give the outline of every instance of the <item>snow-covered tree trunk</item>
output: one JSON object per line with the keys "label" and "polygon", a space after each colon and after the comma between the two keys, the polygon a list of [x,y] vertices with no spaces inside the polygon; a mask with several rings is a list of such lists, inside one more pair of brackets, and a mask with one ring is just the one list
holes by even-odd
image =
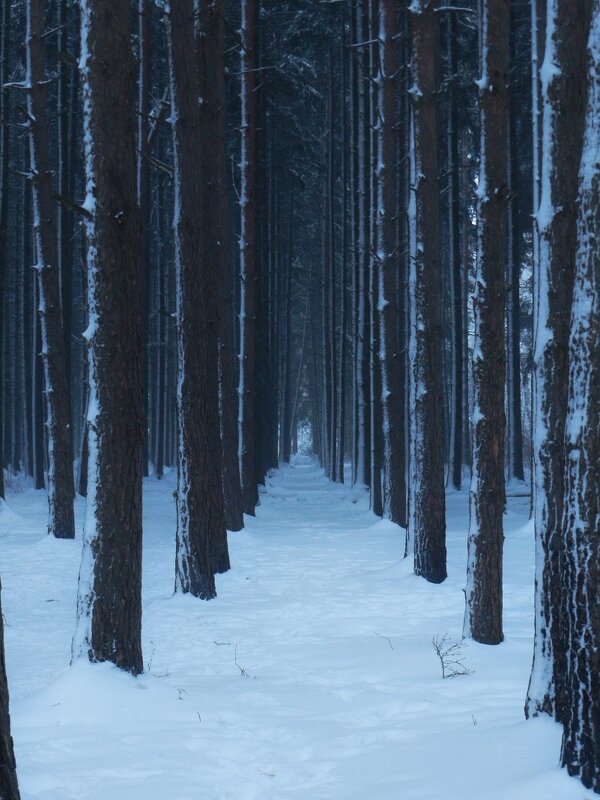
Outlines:
{"label": "snow-covered tree trunk", "polygon": [[410,365],[410,407],[412,415],[410,426],[408,547],[414,546],[415,573],[437,584],[446,578],[446,555],[445,488],[443,443],[441,277],[439,202],[438,124],[439,60],[439,24],[432,0],[414,0],[410,8],[412,15],[412,86],[410,90],[412,101],[411,184],[409,207],[410,249],[409,301],[410,311],[409,351]]}
{"label": "snow-covered tree trunk", "polygon": [[47,78],[45,70],[45,0],[26,0],[27,24],[26,40],[28,104],[27,103],[31,177],[33,192],[33,219],[37,262],[35,267],[38,277],[39,306],[42,340],[42,356],[44,368],[44,386],[46,402],[46,433],[48,460],[48,494],[49,510],[48,533],[58,538],[75,538],[73,502],[74,494],[70,416],[70,398],[67,380],[67,363],[62,325],[56,217],[53,193],[48,133],[47,104]]}
{"label": "snow-covered tree trunk", "polygon": [[241,80],[240,92],[241,104],[240,217],[240,301],[239,404],[238,422],[239,438],[239,458],[244,512],[254,516],[257,499],[257,479],[255,467],[255,398],[254,377],[255,363],[256,261],[255,215],[256,203],[255,193],[256,177],[256,88],[255,71],[256,25],[260,0],[242,0],[240,64]]}
{"label": "snow-covered tree trunk", "polygon": [[348,193],[348,181],[351,156],[349,148],[348,123],[348,97],[351,89],[348,85],[348,78],[347,15],[345,5],[342,5],[341,24],[342,32],[340,53],[341,67],[341,139],[342,143],[341,162],[342,201],[341,222],[342,233],[341,238],[340,312],[339,335],[339,350],[337,384],[338,385],[336,418],[337,424],[337,461],[336,472],[338,481],[344,483],[344,471],[346,448],[345,440],[346,428],[346,393],[347,383],[346,378],[348,311],[347,295],[348,261],[350,256],[348,244],[348,218],[349,214]]}
{"label": "snow-covered tree trunk", "polygon": [[369,207],[368,188],[369,141],[367,99],[368,95],[367,64],[364,42],[367,38],[364,5],[367,0],[363,0],[355,6],[356,24],[358,92],[357,101],[357,177],[358,197],[357,220],[357,272],[356,281],[358,294],[356,317],[356,412],[357,416],[356,471],[356,483],[361,484],[369,484],[370,442],[368,347],[369,328],[368,323],[369,310],[367,288],[369,255],[368,236],[368,211]]}
{"label": "snow-covered tree trunk", "polygon": [[216,596],[214,572],[229,569],[223,499],[221,451],[218,400],[218,346],[216,321],[216,266],[211,259],[207,227],[209,219],[198,212],[202,203],[202,148],[209,145],[203,137],[199,99],[201,89],[194,47],[194,0],[181,0],[169,6],[167,13],[167,34],[172,113],[174,168],[175,214],[174,220],[178,372],[177,377],[178,479],[177,490],[176,591],[188,592],[205,600]]}
{"label": "snow-covered tree trunk", "polygon": [[334,481],[338,480],[337,471],[337,396],[339,391],[337,369],[337,340],[338,336],[337,321],[336,253],[336,208],[335,199],[336,177],[335,151],[336,87],[333,48],[331,45],[329,56],[328,138],[327,155],[326,227],[327,225],[326,248],[327,279],[329,283],[329,328],[327,335],[329,346],[328,379],[330,394],[328,403],[329,425],[329,458],[328,462],[330,478]]}
{"label": "snow-covered tree trunk", "polygon": [[452,345],[451,352],[451,378],[449,466],[449,479],[453,487],[460,490],[462,485],[463,451],[463,422],[464,418],[463,399],[466,360],[465,356],[463,322],[463,265],[461,257],[460,224],[459,147],[458,134],[459,114],[457,85],[458,81],[457,36],[457,22],[455,13],[449,13],[446,25],[446,52],[448,77],[448,126],[446,135],[448,182],[448,248],[450,264],[451,328]]}
{"label": "snow-covered tree trunk", "polygon": [[[506,340],[507,344],[507,367],[506,408],[507,412],[506,445],[507,479],[524,481],[521,385],[521,320],[520,285],[522,253],[522,239],[520,206],[522,193],[520,185],[520,159],[517,124],[519,113],[519,106],[522,101],[517,92],[516,78],[512,78],[510,88],[508,150],[509,200],[507,254],[507,302],[506,306],[507,322]],[[510,41],[510,69],[514,76],[518,68],[515,15],[516,7],[512,3],[510,11],[511,26]]]}
{"label": "snow-covered tree trunk", "polygon": [[109,661],[134,674],[142,673],[141,616],[143,399],[141,298],[142,288],[139,260],[140,226],[136,192],[135,67],[130,47],[129,5],[116,0],[81,0],[81,62],[84,128],[86,194],[84,206],[87,237],[87,274],[89,325],[84,335],[88,344],[90,393],[88,411],[88,488],[73,657],[86,656],[92,661]]}
{"label": "snow-covered tree trunk", "polygon": [[[0,339],[3,339],[4,319],[4,294],[6,278],[6,258],[8,223],[8,185],[9,163],[9,108],[8,91],[6,87],[9,67],[9,27],[11,15],[11,3],[3,2],[0,11]],[[4,431],[5,408],[4,387],[0,383],[0,434]],[[5,493],[3,468],[4,462],[4,448],[0,445],[0,499],[4,498]]]}
{"label": "snow-covered tree trunk", "polygon": [[504,490],[504,442],[505,414],[504,410],[505,362],[505,315],[508,191],[507,187],[509,11],[509,0],[483,0],[480,24],[481,76],[478,82],[481,133],[480,168],[477,196],[478,236],[476,285],[473,300],[475,327],[473,363],[474,403],[473,422],[473,464],[470,497],[470,514],[464,635],[486,644],[497,644],[503,640],[502,619],[502,574]]}
{"label": "snow-covered tree trunk", "polygon": [[566,463],[564,512],[562,522],[566,556],[562,579],[566,589],[566,676],[562,761],[570,775],[579,777],[585,786],[600,794],[600,125],[600,0],[594,0],[591,10],[591,25],[587,50],[588,97],[579,185],[576,262],[569,344],[568,401],[565,430]]}
{"label": "snow-covered tree trunk", "polygon": [[564,543],[563,518],[565,455],[564,444],[568,381],[568,349],[570,313],[576,259],[578,176],[582,149],[586,94],[586,48],[590,22],[591,0],[582,3],[576,15],[569,0],[548,0],[545,52],[542,68],[542,111],[541,196],[536,220],[539,239],[539,256],[535,263],[535,334],[534,357],[535,380],[534,475],[536,555],[535,626],[534,657],[526,705],[527,715],[544,711],[562,721],[564,714],[564,678],[566,674],[566,657],[564,634]]}
{"label": "snow-covered tree trunk", "polygon": [[224,0],[211,3],[201,2],[198,46],[200,62],[201,92],[203,100],[201,107],[203,132],[202,136],[204,156],[202,182],[204,194],[200,212],[207,215],[204,229],[208,240],[206,245],[210,250],[209,258],[213,259],[218,280],[219,300],[218,324],[219,338],[220,418],[223,461],[223,488],[227,528],[235,532],[243,527],[242,499],[238,458],[237,404],[235,398],[234,284],[231,266],[228,163],[226,148],[227,139],[224,58]]}
{"label": "snow-covered tree trunk", "polygon": [[379,73],[378,112],[378,149],[379,153],[377,177],[377,256],[379,272],[379,311],[381,382],[382,394],[384,463],[383,468],[383,513],[394,522],[401,523],[403,485],[401,474],[404,468],[398,441],[404,420],[400,418],[400,363],[401,357],[399,337],[396,217],[396,98],[398,65],[397,52],[397,3],[393,0],[379,0],[378,16]]}
{"label": "snow-covered tree trunk", "polygon": [[20,800],[13,743],[11,732],[9,708],[9,695],[5,661],[4,636],[4,618],[0,605],[0,799],[5,800]]}
{"label": "snow-covered tree trunk", "polygon": [[369,296],[369,343],[370,397],[369,401],[370,417],[370,491],[371,509],[378,516],[383,516],[383,488],[382,484],[383,450],[381,368],[379,357],[380,332],[379,327],[379,262],[377,256],[377,185],[376,179],[379,155],[378,148],[378,101],[379,87],[377,82],[379,51],[377,44],[377,36],[378,18],[377,14],[378,0],[367,0],[368,23],[366,27],[368,32],[369,119],[370,123],[369,132],[370,149],[369,154],[369,229],[368,244],[369,266],[368,286]]}
{"label": "snow-covered tree trunk", "polygon": [[[56,25],[58,59],[57,64],[57,87],[56,100],[57,122],[57,187],[59,196],[68,197],[71,193],[71,167],[73,163],[72,150],[76,149],[70,138],[70,101],[73,97],[70,92],[70,73],[74,73],[72,66],[66,63],[65,55],[68,51],[69,8],[66,0],[58,0],[56,7],[57,14]],[[57,250],[60,281],[66,381],[67,387],[71,388],[72,301],[73,297],[73,226],[71,220],[72,214],[63,203],[59,203],[56,210],[57,218]]]}
{"label": "snow-covered tree trunk", "polygon": [[144,408],[146,420],[144,427],[144,449],[143,464],[144,476],[148,475],[149,450],[148,446],[149,414],[148,398],[149,390],[149,371],[148,356],[149,338],[150,269],[150,191],[149,156],[150,150],[148,141],[149,129],[151,52],[151,30],[150,23],[151,3],[147,0],[138,0],[138,32],[139,52],[137,122],[137,193],[140,212],[141,227],[140,250],[140,264],[143,282],[143,297],[142,320],[144,331],[143,347],[144,351],[143,369],[144,381]]}

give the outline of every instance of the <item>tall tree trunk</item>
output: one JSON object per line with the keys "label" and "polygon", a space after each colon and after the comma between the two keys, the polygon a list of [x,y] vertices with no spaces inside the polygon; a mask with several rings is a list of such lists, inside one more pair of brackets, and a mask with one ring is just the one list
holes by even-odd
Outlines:
{"label": "tall tree trunk", "polygon": [[576,265],[570,331],[568,397],[565,432],[566,459],[565,494],[563,522],[566,551],[566,569],[562,575],[566,589],[567,623],[564,631],[567,635],[566,705],[563,716],[564,731],[561,760],[570,775],[579,777],[585,786],[600,793],[600,493],[600,167],[598,155],[600,151],[600,0],[594,0],[591,10],[591,24],[587,49],[588,98],[579,182]]}
{"label": "tall tree trunk", "polygon": [[218,340],[217,336],[215,268],[207,241],[207,215],[198,216],[202,201],[202,146],[206,147],[199,104],[201,89],[194,48],[194,8],[192,0],[183,0],[169,9],[167,29],[171,94],[175,190],[175,254],[177,303],[178,381],[177,390],[178,454],[176,591],[187,592],[206,600],[216,596],[214,572],[229,569],[222,485],[222,469],[218,401]]}
{"label": "tall tree trunk", "polygon": [[166,334],[167,322],[167,267],[164,255],[163,240],[166,218],[163,207],[164,197],[163,178],[159,175],[156,184],[156,191],[157,199],[156,203],[157,215],[156,225],[157,235],[157,257],[156,262],[158,287],[156,328],[157,332],[157,368],[156,385],[157,403],[156,414],[154,476],[160,480],[164,475],[166,410],[167,406],[166,397],[167,371],[167,338]]}
{"label": "tall tree trunk", "polygon": [[87,655],[91,661],[109,661],[134,674],[142,673],[141,618],[143,394],[141,297],[143,290],[139,258],[140,225],[136,191],[135,68],[130,47],[129,5],[116,0],[81,0],[81,68],[83,97],[86,188],[87,269],[89,322],[85,335],[89,347],[88,490],[83,550],[79,581],[78,620],[73,645],[73,656]]}
{"label": "tall tree trunk", "polygon": [[448,248],[450,263],[451,324],[452,338],[451,347],[452,361],[450,419],[449,476],[453,487],[459,491],[462,487],[463,445],[463,425],[464,415],[463,402],[465,367],[463,319],[463,265],[461,257],[460,224],[460,187],[459,183],[458,98],[457,22],[455,13],[449,13],[446,25],[446,41],[448,80],[448,117],[447,140],[448,200]]}
{"label": "tall tree trunk", "polygon": [[396,217],[396,98],[398,62],[397,55],[397,3],[393,0],[379,0],[379,32],[378,148],[379,152],[377,182],[377,253],[379,273],[379,303],[380,352],[383,420],[384,478],[383,506],[385,515],[398,524],[402,521],[402,498],[403,482],[401,477],[404,467],[398,442],[401,427],[405,422],[400,416],[400,372],[402,355],[400,351],[398,308]]}
{"label": "tall tree trunk", "polygon": [[239,432],[239,458],[244,512],[254,516],[257,499],[257,477],[255,467],[255,388],[254,382],[255,360],[256,289],[256,221],[255,217],[256,205],[255,191],[256,179],[256,88],[255,71],[256,26],[258,14],[259,0],[242,0],[241,43],[241,95],[240,238],[240,263],[241,299],[240,303],[239,408],[238,418]]}
{"label": "tall tree trunk", "polygon": [[[43,368],[41,360],[41,331],[40,314],[34,313],[32,320],[32,362],[33,366],[32,385],[32,427],[33,449],[33,485],[36,490],[45,490],[45,453],[44,430],[44,385]],[[35,279],[33,287],[33,308],[37,309],[39,305],[39,282]],[[27,202],[24,209],[27,213]]]}
{"label": "tall tree trunk", "polygon": [[203,198],[199,213],[207,215],[203,223],[206,236],[207,258],[213,261],[218,279],[219,386],[224,500],[227,529],[238,532],[243,526],[242,498],[238,458],[237,406],[235,388],[234,295],[233,274],[230,267],[231,255],[230,245],[231,227],[229,216],[226,107],[224,53],[224,0],[217,0],[211,3],[202,2],[200,8],[200,31],[199,46],[202,107],[203,174],[202,178]]}
{"label": "tall tree trunk", "polygon": [[502,574],[504,490],[504,414],[505,354],[504,320],[506,281],[508,181],[507,157],[508,145],[508,96],[509,0],[483,0],[480,29],[481,45],[481,76],[478,83],[481,133],[480,170],[478,189],[478,261],[474,299],[475,337],[473,362],[474,400],[473,427],[473,473],[470,497],[471,510],[470,514],[464,635],[484,644],[497,644],[503,640],[502,619]]}
{"label": "tall tree trunk", "polygon": [[[69,70],[74,69],[68,63],[68,32],[69,26],[67,0],[57,0],[57,47],[58,51],[57,102],[57,122],[58,194],[64,198],[70,195],[71,182],[70,169],[72,162],[71,152],[73,148],[69,134],[70,113],[69,104],[70,97]],[[69,392],[71,387],[72,296],[73,292],[73,257],[71,213],[62,202],[57,205],[57,251],[59,278],[60,283],[66,381]],[[72,423],[73,416],[69,408]]]}
{"label": "tall tree trunk", "polygon": [[[9,56],[11,8],[11,2],[4,2],[1,7],[0,14],[0,337],[4,337],[4,294],[6,282],[6,261],[8,222],[8,186],[9,164],[9,104],[8,91],[6,87],[9,67]],[[5,412],[5,393],[6,381],[2,379],[2,389],[0,393],[0,438],[4,430]],[[1,441],[0,444],[0,498],[4,498],[5,494],[4,479],[4,453]],[[1,344],[6,347],[6,339]]]}
{"label": "tall tree trunk", "polygon": [[446,577],[446,540],[442,381],[442,280],[440,251],[438,121],[439,59],[439,25],[433,2],[429,0],[420,0],[412,4],[412,80],[413,125],[411,149],[411,194],[409,204],[410,254],[409,300],[410,312],[409,354],[410,362],[410,393],[413,418],[410,427],[408,543],[414,545],[415,573],[434,583],[441,583]]}
{"label": "tall tree trunk", "polygon": [[377,131],[378,95],[379,89],[376,83],[379,53],[376,47],[377,17],[378,0],[368,0],[367,12],[368,16],[367,29],[369,33],[369,118],[370,122],[369,149],[370,166],[369,199],[369,236],[368,240],[369,262],[369,334],[370,404],[370,497],[372,510],[378,516],[383,516],[383,493],[382,480],[383,452],[381,386],[381,371],[379,357],[380,332],[379,327],[379,262],[377,256],[377,191],[376,178],[379,153]]}
{"label": "tall tree trunk", "polygon": [[0,605],[0,797],[4,800],[20,800],[20,796],[17,779],[15,757],[10,723],[9,706],[9,696],[5,662],[4,633],[4,618]]}
{"label": "tall tree trunk", "polygon": [[144,433],[143,476],[148,476],[149,449],[148,444],[149,416],[148,398],[149,392],[149,331],[150,277],[151,273],[149,239],[150,215],[149,146],[148,142],[151,56],[151,40],[150,11],[152,6],[149,0],[138,0],[138,37],[139,45],[137,150],[137,193],[141,224],[140,247],[140,267],[142,272],[143,290],[142,322],[143,326],[143,360],[142,364],[144,389],[143,399],[145,420]]}
{"label": "tall tree trunk", "polygon": [[521,387],[521,322],[520,291],[522,239],[520,206],[521,198],[517,122],[518,118],[519,100],[516,89],[517,52],[516,31],[516,5],[510,4],[510,69],[512,74],[510,91],[509,112],[509,168],[509,192],[507,282],[507,400],[507,479],[524,480]]}
{"label": "tall tree trunk", "polygon": [[543,711],[563,721],[566,712],[565,679],[567,668],[564,610],[565,596],[564,591],[565,551],[563,521],[563,507],[565,492],[565,425],[568,397],[568,362],[569,330],[577,247],[578,176],[582,150],[586,100],[586,49],[591,18],[591,0],[582,0],[575,15],[569,0],[548,0],[544,65],[542,137],[544,145],[541,155],[541,195],[537,218],[539,241],[539,259],[536,263],[534,308],[535,314],[535,410],[534,469],[536,558],[535,625],[534,656],[526,707],[527,715]]}
{"label": "tall tree trunk", "polygon": [[54,206],[46,109],[47,103],[44,38],[45,34],[45,0],[27,0],[27,68],[30,163],[33,192],[33,217],[35,236],[42,344],[42,357],[44,366],[46,409],[46,430],[48,453],[48,494],[49,510],[48,533],[58,538],[74,538],[74,494],[70,407],[65,341],[62,328],[56,218]]}
{"label": "tall tree trunk", "polygon": [[358,78],[359,82],[357,111],[358,151],[357,155],[359,200],[358,215],[358,273],[357,346],[356,350],[357,370],[357,406],[358,424],[357,460],[356,479],[358,484],[370,485],[370,460],[371,446],[370,405],[369,401],[370,393],[369,351],[370,341],[370,308],[368,288],[370,233],[370,199],[369,178],[370,162],[369,109],[368,105],[369,89],[369,81],[368,60],[365,42],[368,38],[367,0],[360,0],[356,7],[357,25]]}

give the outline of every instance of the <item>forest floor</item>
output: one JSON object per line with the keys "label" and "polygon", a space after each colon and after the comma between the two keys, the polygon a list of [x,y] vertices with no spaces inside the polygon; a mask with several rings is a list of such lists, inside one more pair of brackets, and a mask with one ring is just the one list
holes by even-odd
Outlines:
{"label": "forest floor", "polygon": [[0,515],[0,554],[13,731],[23,800],[431,800],[586,800],[594,796],[559,768],[560,728],[547,718],[524,722],[523,707],[532,655],[533,540],[528,498],[511,498],[506,516],[505,579],[505,643],[494,648],[470,643],[462,653],[470,674],[444,680],[431,638],[447,635],[451,643],[460,641],[463,613],[468,514],[466,494],[448,494],[448,580],[436,587],[413,575],[411,559],[403,559],[404,535],[399,528],[370,514],[365,492],[328,483],[317,466],[302,459],[270,476],[256,518],[248,518],[246,530],[229,536],[233,570],[218,579],[218,598],[210,603],[172,594],[174,565],[174,475],[145,483],[144,634],[145,674],[135,679],[107,665],[69,664],[81,543],[46,537],[46,494],[29,489],[10,492]]}

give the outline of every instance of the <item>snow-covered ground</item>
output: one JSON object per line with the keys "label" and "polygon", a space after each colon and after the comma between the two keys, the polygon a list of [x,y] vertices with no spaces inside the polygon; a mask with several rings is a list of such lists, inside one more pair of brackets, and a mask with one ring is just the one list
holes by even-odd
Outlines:
{"label": "snow-covered ground", "polygon": [[144,650],[147,672],[136,680],[107,665],[69,664],[81,543],[52,540],[45,535],[46,501],[44,493],[31,490],[9,495],[9,509],[0,511],[0,555],[13,728],[23,800],[440,800],[585,800],[594,796],[559,768],[560,728],[547,719],[525,722],[522,711],[532,653],[533,542],[526,497],[511,498],[506,519],[505,643],[495,648],[470,643],[463,653],[470,675],[443,680],[431,640],[436,635],[460,640],[466,553],[467,496],[449,494],[449,579],[438,587],[413,576],[411,561],[403,559],[403,531],[369,513],[365,494],[329,484],[318,467],[304,460],[271,476],[255,520],[248,518],[246,530],[229,536],[233,570],[218,579],[218,598],[210,603],[172,594],[174,566],[174,477],[145,485]]}

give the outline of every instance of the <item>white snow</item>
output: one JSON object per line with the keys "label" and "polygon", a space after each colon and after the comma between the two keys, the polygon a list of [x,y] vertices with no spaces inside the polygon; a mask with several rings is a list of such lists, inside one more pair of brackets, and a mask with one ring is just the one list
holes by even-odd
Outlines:
{"label": "white snow", "polygon": [[247,529],[230,537],[233,571],[218,578],[219,598],[208,603],[173,593],[175,474],[145,483],[144,636],[145,674],[135,679],[108,665],[90,665],[82,658],[69,668],[81,543],[46,537],[46,495],[29,489],[10,495],[0,514],[0,538],[6,642],[13,728],[23,800],[363,800],[590,800],[594,796],[558,767],[561,729],[548,719],[523,720],[523,706],[531,662],[533,623],[533,532],[527,519],[529,498],[510,498],[505,523],[505,642],[496,648],[469,643],[464,652],[470,676],[444,680],[430,641],[435,635],[461,636],[468,505],[466,492],[448,495],[449,580],[437,587],[412,574],[412,559],[403,559],[404,535],[399,528],[370,514],[366,492],[328,483],[318,467],[305,458],[270,477],[255,519],[246,517]]}

